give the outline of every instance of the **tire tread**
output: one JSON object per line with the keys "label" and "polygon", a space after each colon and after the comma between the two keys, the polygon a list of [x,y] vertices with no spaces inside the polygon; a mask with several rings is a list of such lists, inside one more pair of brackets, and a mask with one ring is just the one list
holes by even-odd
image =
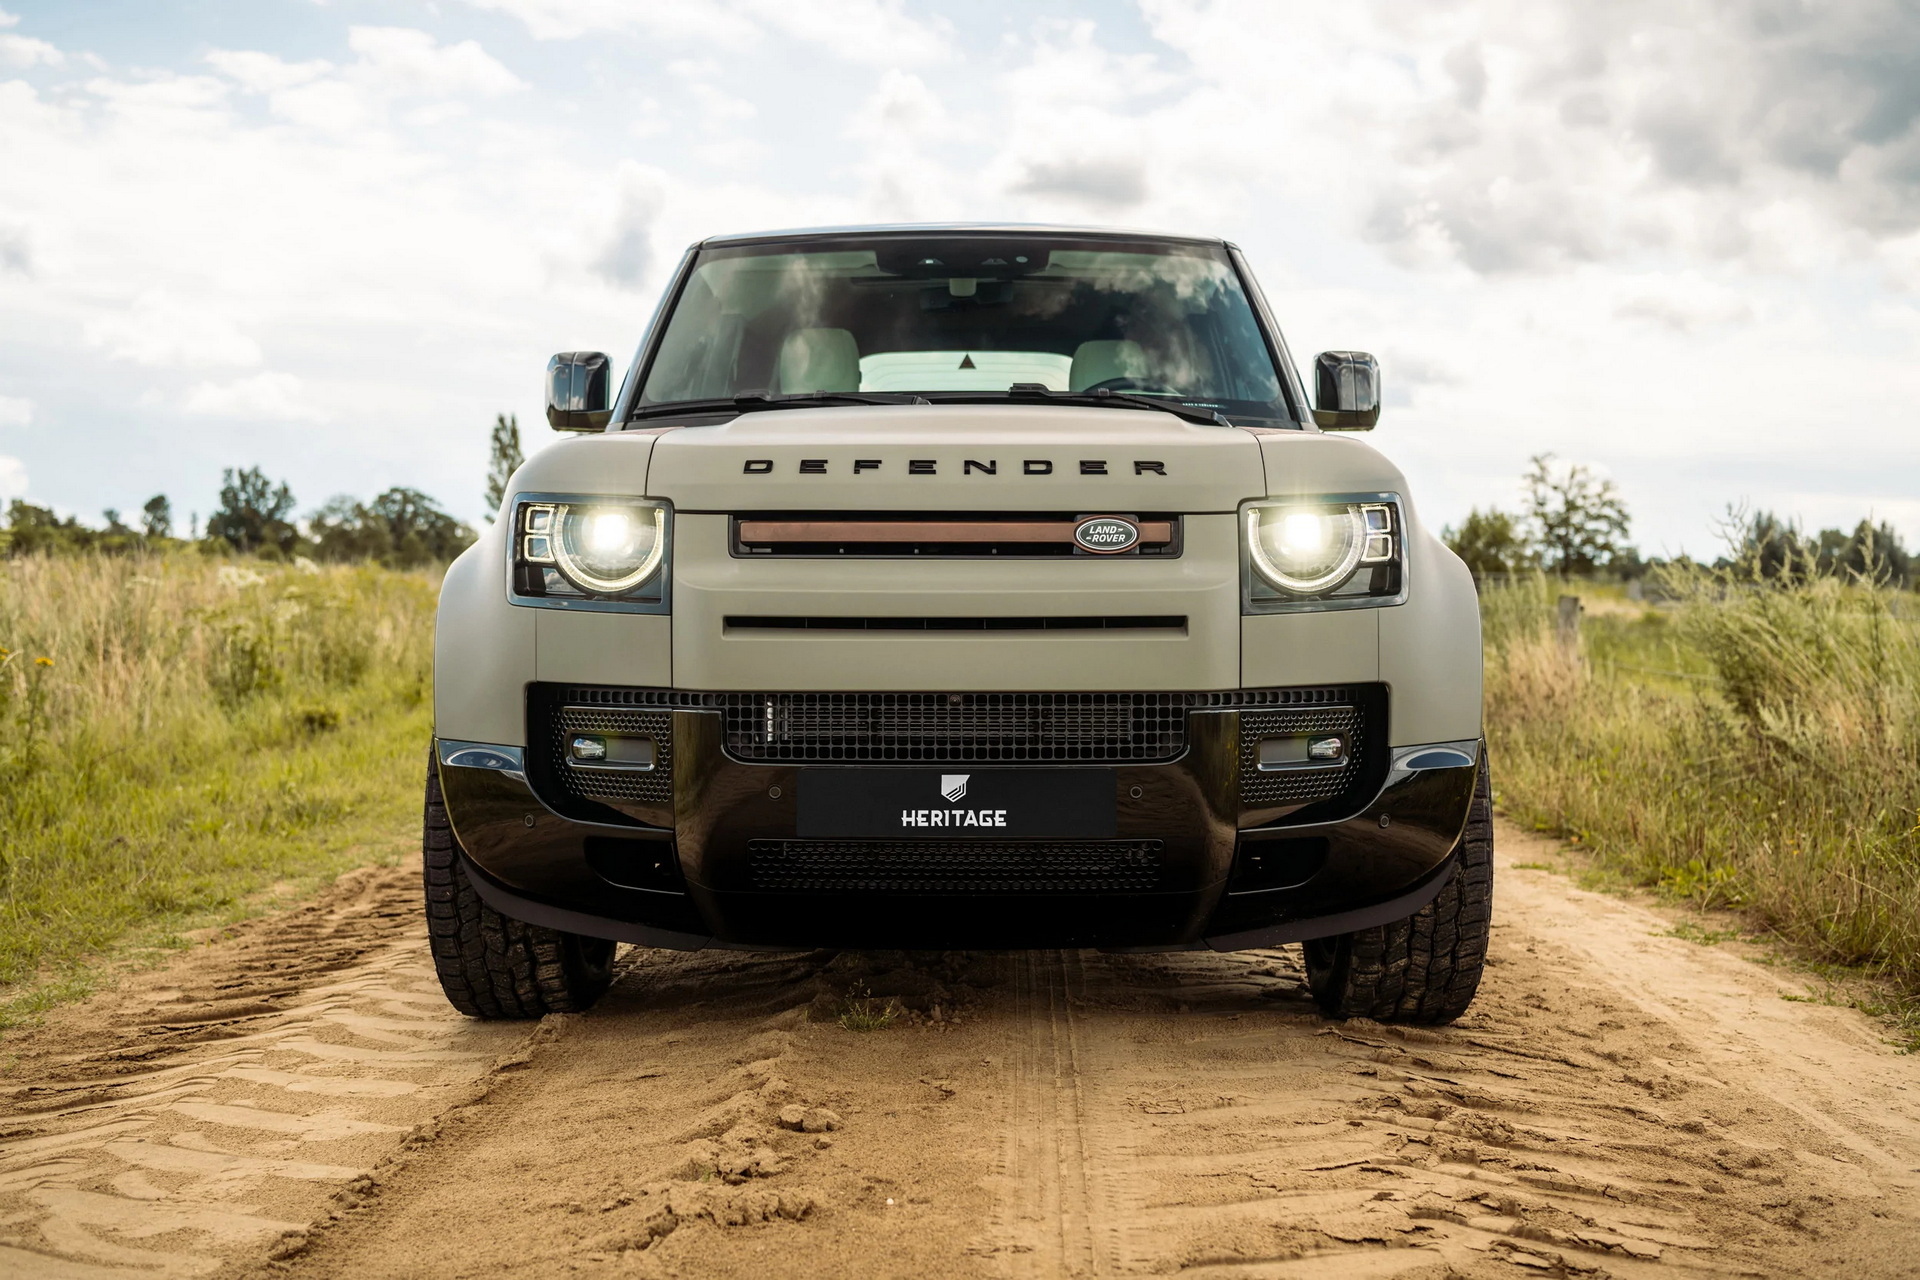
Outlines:
{"label": "tire tread", "polygon": [[529,924],[500,914],[484,902],[464,869],[443,798],[437,765],[430,756],[427,770],[423,824],[423,885],[431,956],[445,995],[458,1012],[481,1019],[532,1019],[551,1013],[584,1011],[602,996],[610,984],[614,944]]}

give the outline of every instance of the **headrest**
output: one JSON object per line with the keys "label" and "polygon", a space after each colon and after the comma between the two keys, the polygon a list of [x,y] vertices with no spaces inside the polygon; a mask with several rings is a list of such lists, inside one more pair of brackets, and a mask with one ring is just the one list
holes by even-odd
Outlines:
{"label": "headrest", "polygon": [[1129,340],[1094,340],[1081,343],[1074,354],[1070,370],[1069,391],[1080,392],[1114,378],[1142,379],[1147,375],[1148,363],[1144,350],[1139,343]]}
{"label": "headrest", "polygon": [[794,331],[785,338],[779,353],[776,374],[779,394],[793,394],[817,391],[850,392],[860,390],[859,352],[850,331],[837,328],[807,328]]}

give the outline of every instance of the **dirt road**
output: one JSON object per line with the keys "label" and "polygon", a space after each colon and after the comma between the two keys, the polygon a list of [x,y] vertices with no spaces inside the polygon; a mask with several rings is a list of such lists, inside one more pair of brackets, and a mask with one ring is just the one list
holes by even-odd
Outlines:
{"label": "dirt road", "polygon": [[[1541,856],[1541,842],[1503,827],[1493,967],[1471,1016],[1437,1033],[1321,1020],[1302,993],[1296,950],[1230,956],[627,954],[613,993],[595,1012],[531,1027],[472,1024],[445,1008],[426,966],[410,874],[369,870],[302,911],[255,923],[0,1046],[0,1277],[384,1276],[1025,1277],[1179,1274],[1192,1277],[1845,1276],[1851,1280],[1920,1275],[1920,1060],[1895,1054],[1861,1014],[1811,1003],[1790,973],[1670,935],[1663,915],[1513,864]],[[913,1015],[864,1034],[821,1015],[860,991],[901,998]]]}

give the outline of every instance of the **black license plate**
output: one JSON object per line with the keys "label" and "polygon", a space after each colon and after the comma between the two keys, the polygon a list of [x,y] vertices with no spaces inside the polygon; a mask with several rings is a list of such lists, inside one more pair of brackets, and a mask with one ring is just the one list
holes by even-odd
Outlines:
{"label": "black license plate", "polygon": [[1106,839],[1116,832],[1116,781],[1112,769],[980,770],[810,768],[800,770],[797,800],[797,836],[808,839],[861,838],[968,839]]}

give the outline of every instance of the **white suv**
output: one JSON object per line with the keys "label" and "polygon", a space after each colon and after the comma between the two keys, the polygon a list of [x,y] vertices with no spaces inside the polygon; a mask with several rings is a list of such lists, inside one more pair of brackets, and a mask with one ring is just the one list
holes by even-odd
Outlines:
{"label": "white suv", "polygon": [[549,421],[578,436],[539,453],[514,476],[496,523],[448,572],[438,617],[433,764],[427,780],[426,885],[437,966],[454,1005],[483,1018],[585,1008],[607,988],[613,946],[1235,949],[1304,942],[1312,989],[1330,1015],[1446,1022],[1473,998],[1488,940],[1492,868],[1477,599],[1469,572],[1421,523],[1399,470],[1357,437],[1379,416],[1378,366],[1363,352],[1321,354],[1314,409],[1239,250],[1218,240],[1078,229],[943,226],[843,229],[712,238],[690,249],[617,392],[605,355],[568,352],[549,364]]}

